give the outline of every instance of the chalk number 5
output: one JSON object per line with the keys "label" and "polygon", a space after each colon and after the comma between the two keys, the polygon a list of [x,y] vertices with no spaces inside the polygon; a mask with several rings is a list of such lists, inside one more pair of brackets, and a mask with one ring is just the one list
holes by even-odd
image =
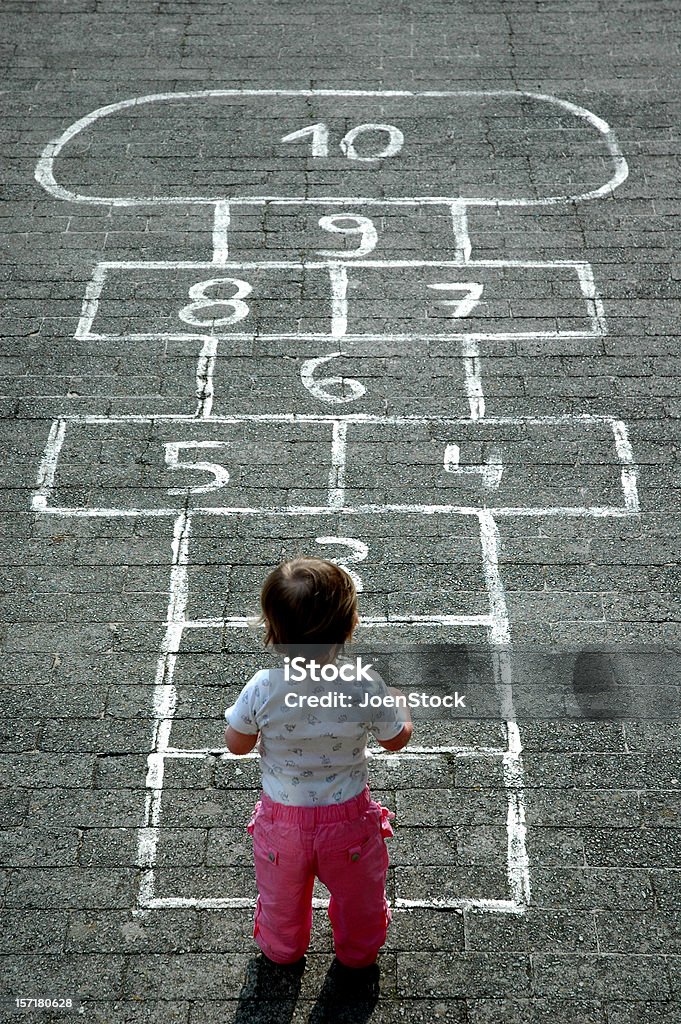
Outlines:
{"label": "chalk number 5", "polygon": [[224,466],[206,461],[195,462],[182,460],[180,456],[182,451],[194,449],[212,449],[222,447],[227,442],[209,441],[170,442],[164,443],[165,451],[165,463],[170,470],[201,471],[212,474],[213,480],[201,485],[169,488],[167,493],[171,495],[181,495],[205,493],[220,489],[228,483],[230,477],[229,472]]}

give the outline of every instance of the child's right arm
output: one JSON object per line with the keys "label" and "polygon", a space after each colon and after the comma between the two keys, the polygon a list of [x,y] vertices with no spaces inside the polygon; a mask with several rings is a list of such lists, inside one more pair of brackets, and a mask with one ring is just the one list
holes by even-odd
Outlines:
{"label": "child's right arm", "polygon": [[[404,748],[410,741],[413,731],[413,726],[409,709],[406,705],[400,708],[400,712],[404,719],[404,723],[402,729],[396,736],[389,740],[382,741],[378,738],[377,741],[383,748],[389,751],[397,751]],[[404,696],[399,690],[393,687],[387,687],[388,692],[396,696]]]}
{"label": "child's right arm", "polygon": [[[225,710],[224,717],[227,723],[224,732],[225,743],[229,751],[236,755],[248,754],[255,746],[260,732],[257,719],[258,709],[262,702],[263,695],[261,689],[268,678],[267,672],[262,671],[255,674],[242,690],[234,704]],[[238,729],[233,726],[233,722],[242,727]]]}
{"label": "child's right arm", "polygon": [[228,750],[233,754],[238,755],[249,753],[254,747],[257,741],[259,733],[253,734],[245,734],[239,732],[228,725],[224,731],[225,742]]}

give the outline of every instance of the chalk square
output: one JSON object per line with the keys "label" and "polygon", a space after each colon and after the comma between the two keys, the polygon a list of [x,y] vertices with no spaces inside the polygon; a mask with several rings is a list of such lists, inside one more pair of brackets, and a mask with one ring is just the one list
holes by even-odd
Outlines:
{"label": "chalk square", "polygon": [[359,601],[364,633],[372,632],[369,643],[380,638],[400,643],[400,632],[422,621],[441,633],[445,621],[458,616],[462,621],[450,624],[483,628],[490,613],[478,519],[474,516],[439,514],[356,515],[341,511],[311,515],[276,513],[196,520],[189,547],[187,619],[217,619],[229,625],[230,620],[252,617],[258,613],[260,588],[267,574],[282,560],[302,555],[335,560],[351,571],[360,589]]}
{"label": "chalk square", "polygon": [[309,268],[303,262],[260,261],[232,262],[223,265],[186,261],[135,261],[98,264],[87,289],[76,334],[78,338],[123,338],[234,337],[241,338],[264,333],[306,333],[329,334],[331,329],[331,279],[328,269],[318,265]]}
{"label": "chalk square", "polygon": [[603,333],[584,276],[589,274],[581,264],[560,262],[484,261],[457,262],[397,261],[381,263],[368,261],[347,267],[347,333],[352,336],[382,334],[437,338],[464,334],[481,339],[501,337],[555,337]]}
{"label": "chalk square", "polygon": [[51,455],[49,478],[40,491],[50,507],[122,514],[135,510],[169,514],[187,507],[239,509],[327,503],[333,432],[333,424],[281,419],[194,419],[190,417],[84,417],[67,422]]}
{"label": "chalk square", "polygon": [[345,466],[345,498],[347,505],[361,505],[366,488],[371,488],[377,501],[393,508],[406,505],[434,511],[477,509],[521,510],[526,514],[538,514],[565,509],[624,508],[627,501],[625,479],[630,470],[618,442],[617,425],[605,417],[489,417],[481,421],[435,419],[427,424],[428,437],[415,433],[413,424],[407,419],[394,418],[389,427],[379,422],[353,423],[348,431]]}

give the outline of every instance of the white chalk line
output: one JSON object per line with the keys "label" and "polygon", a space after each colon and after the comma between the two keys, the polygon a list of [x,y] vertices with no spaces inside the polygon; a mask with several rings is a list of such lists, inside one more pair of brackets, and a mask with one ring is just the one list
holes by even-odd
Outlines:
{"label": "white chalk line", "polygon": [[[410,912],[415,909],[462,910],[477,910],[518,915],[525,913],[525,905],[502,899],[455,899],[411,900],[398,898],[393,902],[388,901],[393,912]],[[255,906],[255,900],[248,897],[195,898],[191,897],[153,897],[138,904],[144,910],[179,909],[185,908],[204,909],[247,909],[252,911]],[[313,896],[312,903],[313,909],[323,909],[328,907],[328,900]]]}
{"label": "white chalk line", "polygon": [[195,417],[203,419],[209,419],[211,415],[214,397],[214,374],[219,340],[214,336],[206,336],[198,358],[196,373],[196,392],[198,402]]}
{"label": "white chalk line", "polygon": [[348,286],[347,267],[341,264],[329,266],[331,285],[331,338],[336,339],[345,337],[347,331],[348,309],[347,290]]}
{"label": "white chalk line", "polygon": [[490,615],[492,622],[490,633],[490,642],[493,646],[510,645],[510,624],[504,589],[499,572],[498,555],[500,540],[498,530],[491,510],[478,512],[483,570],[490,604]]}
{"label": "white chalk line", "polygon": [[457,260],[463,265],[468,264],[471,260],[472,247],[468,228],[467,209],[465,203],[454,203],[451,207],[451,213],[452,225],[457,253]]}
{"label": "white chalk line", "polygon": [[[248,260],[240,259],[230,260],[224,265],[226,269],[243,270],[266,270],[305,269],[325,271],[339,267],[355,267],[384,269],[439,268],[463,269],[461,260],[385,259],[370,259],[354,258],[341,262],[336,258],[322,260]],[[584,267],[590,266],[582,260],[568,259],[547,260],[543,259],[472,259],[466,262],[466,268],[515,269],[572,269],[578,278]],[[187,260],[106,260],[96,263],[96,269],[111,270],[199,270],[214,271],[215,262]]]}
{"label": "white chalk line", "polygon": [[32,512],[46,512],[49,497],[54,486],[55,478],[59,456],[65,439],[67,423],[62,419],[56,419],[51,425],[45,450],[37,471],[36,488],[32,495],[31,506]]}
{"label": "white chalk line", "polygon": [[[443,425],[470,425],[470,418],[461,416],[457,417],[438,415],[387,415],[364,413],[333,414],[329,413],[237,413],[229,414],[211,415],[210,424],[236,424],[250,422],[298,424],[296,423],[330,423],[341,422],[361,424],[410,425],[426,424]],[[551,415],[500,416],[487,416],[479,426],[484,430],[485,426],[562,425],[623,425],[622,420],[612,414],[566,413]],[[74,424],[105,425],[111,423],[136,423],[152,425],[159,422],[195,423],[195,417],[191,415],[170,413],[148,414],[94,414],[66,413],[59,417],[60,421]]]}
{"label": "white chalk line", "polygon": [[[449,615],[435,614],[427,615],[395,614],[386,616],[362,616],[361,623],[363,628],[378,628],[389,627],[393,625],[406,625],[410,624],[431,625],[489,627],[494,627],[496,623],[495,615]],[[191,619],[184,621],[184,628],[189,629],[226,628],[245,629],[253,628],[253,617],[243,616],[226,616],[220,617]]]}
{"label": "white chalk line", "polygon": [[462,359],[464,371],[464,389],[469,403],[471,420],[476,421],[483,419],[486,411],[483,387],[480,354],[480,348],[477,340],[467,337],[462,340]]}
{"label": "white chalk line", "polygon": [[[45,146],[35,169],[36,182],[57,198],[77,202],[122,206],[145,204],[214,204],[228,200],[235,205],[259,205],[263,203],[334,205],[351,203],[355,205],[374,204],[383,206],[394,205],[435,204],[481,206],[544,206],[588,200],[611,194],[628,177],[628,166],[614,133],[605,121],[586,108],[552,95],[524,90],[472,90],[415,92],[407,90],[296,90],[276,89],[264,90],[214,89],[188,92],[146,94],[100,107],[74,122],[59,136]],[[283,97],[343,96],[347,97],[429,99],[452,99],[456,97],[495,98],[527,98],[558,107],[590,125],[601,135],[608,151],[612,165],[611,177],[600,187],[581,193],[556,195],[540,198],[439,197],[425,196],[406,198],[335,197],[332,201],[325,197],[292,197],[262,196],[254,197],[200,196],[140,196],[118,197],[89,196],[76,193],[59,184],[54,175],[54,162],[68,142],[96,121],[122,110],[154,103],[238,96]]]}
{"label": "white chalk line", "polygon": [[333,424],[333,430],[331,446],[331,454],[328,485],[328,503],[330,508],[339,509],[343,507],[345,503],[346,464],[347,448],[347,434],[348,422],[336,420]]}
{"label": "white chalk line", "polygon": [[[479,506],[379,504],[356,506],[345,504],[341,507],[329,505],[315,506],[269,506],[249,507],[245,506],[217,507],[198,506],[191,509],[192,515],[229,517],[265,515],[275,517],[325,516],[340,512],[352,515],[372,515],[386,513],[429,515],[442,514],[477,517],[481,511]],[[488,509],[498,518],[541,518],[548,517],[607,518],[624,518],[640,514],[638,507],[622,506],[583,506],[509,507],[501,506]],[[33,514],[37,512],[67,518],[118,518],[175,518],[180,510],[172,507],[154,509],[102,507],[47,506],[30,510],[22,510],[19,514]]]}
{"label": "white chalk line", "polygon": [[78,340],[85,340],[93,337],[91,329],[98,310],[101,294],[107,275],[109,267],[106,262],[99,262],[95,267],[92,278],[87,284],[78,324],[74,336]]}
{"label": "white chalk line", "polygon": [[509,889],[514,901],[520,904],[530,904],[530,871],[526,840],[526,820],[524,790],[524,772],[522,758],[522,745],[516,717],[513,695],[513,681],[510,648],[496,650],[492,657],[496,687],[505,721],[507,748],[502,758],[504,783],[508,796],[507,825],[507,872]]}
{"label": "white chalk line", "polygon": [[603,303],[596,287],[592,266],[588,263],[584,263],[575,267],[582,290],[587,302],[591,317],[593,333],[604,337],[607,333],[607,323]]}
{"label": "white chalk line", "polygon": [[213,250],[213,257],[212,266],[227,267],[229,256],[229,248],[228,237],[231,217],[229,201],[215,203],[212,240]]}
{"label": "white chalk line", "polygon": [[[423,758],[435,760],[443,754],[466,758],[502,758],[509,753],[508,748],[498,747],[488,747],[480,745],[454,746],[449,745],[439,746],[415,746],[410,744],[409,748],[394,752],[370,748],[371,759],[400,760],[419,760]],[[168,747],[162,752],[165,758],[188,759],[214,756],[226,761],[240,762],[244,760],[258,761],[260,754],[252,753],[241,755],[234,754],[223,747],[199,748],[186,748]]]}
{"label": "white chalk line", "polygon": [[629,438],[626,424],[622,420],[617,420],[612,423],[612,427],[617,454],[622,464],[621,477],[621,483],[625,501],[625,505],[632,514],[640,514],[640,505],[638,491],[638,470],[634,460],[633,450]]}
{"label": "white chalk line", "polygon": [[152,750],[147,759],[148,768],[146,777],[145,824],[138,832],[138,864],[142,869],[138,901],[143,906],[153,895],[155,886],[154,871],[161,819],[164,770],[163,751],[168,745],[177,702],[177,693],[173,680],[177,651],[181,638],[188,597],[188,559],[191,515],[184,510],[176,518],[173,533],[171,570],[165,632],[157,665],[153,700],[155,721],[152,736]]}
{"label": "white chalk line", "polygon": [[[601,337],[601,333],[590,330],[526,331],[491,331],[487,332],[473,331],[458,331],[434,333],[412,332],[406,335],[392,332],[359,334],[348,333],[342,337],[344,342],[383,342],[387,341],[406,342],[414,341],[437,342],[460,339],[479,341],[567,340],[588,340]],[[216,331],[211,336],[220,341],[246,341],[273,342],[282,341],[305,342],[317,342],[331,346],[339,340],[331,333],[282,332],[275,334],[237,331],[230,333]],[[178,341],[201,340],[206,334],[150,332],[131,333],[127,331],[120,334],[99,333],[93,332],[80,336],[78,340],[106,341],[119,342],[124,340],[137,341]]]}

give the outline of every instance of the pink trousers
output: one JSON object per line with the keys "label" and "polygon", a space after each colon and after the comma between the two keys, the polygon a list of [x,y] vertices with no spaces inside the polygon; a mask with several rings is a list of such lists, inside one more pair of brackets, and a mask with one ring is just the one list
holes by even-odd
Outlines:
{"label": "pink trousers", "polygon": [[391,914],[384,891],[389,858],[385,838],[394,834],[389,819],[395,815],[370,797],[368,786],[361,794],[339,805],[290,806],[274,802],[263,792],[246,827],[253,838],[256,879],[258,890],[253,936],[260,949],[271,959],[280,963],[294,962],[308,949],[312,920],[312,890],[316,876],[330,892],[328,915],[332,926],[336,957],[348,967],[361,967],[372,964],[385,941]]}

